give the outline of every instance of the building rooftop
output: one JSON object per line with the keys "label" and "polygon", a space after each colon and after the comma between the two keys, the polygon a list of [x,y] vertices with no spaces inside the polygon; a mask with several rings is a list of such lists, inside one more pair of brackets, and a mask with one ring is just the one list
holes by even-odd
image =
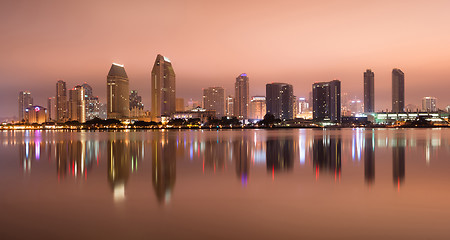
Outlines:
{"label": "building rooftop", "polygon": [[128,77],[125,71],[124,66],[116,63],[113,63],[108,74],[108,76],[116,76],[124,78],[128,78]]}

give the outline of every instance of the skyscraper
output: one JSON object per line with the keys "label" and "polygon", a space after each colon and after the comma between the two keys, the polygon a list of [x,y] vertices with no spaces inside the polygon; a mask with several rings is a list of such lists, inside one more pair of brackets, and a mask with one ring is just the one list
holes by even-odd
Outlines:
{"label": "skyscraper", "polygon": [[240,119],[248,119],[249,96],[249,79],[246,73],[243,73],[236,78],[235,87],[234,111],[234,116],[238,117]]}
{"label": "skyscraper", "polygon": [[48,99],[47,106],[48,112],[48,116],[49,120],[54,121],[56,121],[57,120],[56,115],[56,97],[51,97],[49,98]]}
{"label": "skyscraper", "polygon": [[399,69],[395,68],[392,72],[392,112],[404,112],[405,93],[404,84],[404,73]]}
{"label": "skyscraper", "polygon": [[375,112],[374,92],[374,73],[370,70],[372,69],[367,69],[365,73],[364,74],[364,112]]}
{"label": "skyscraper", "polygon": [[67,96],[66,83],[62,80],[58,80],[56,84],[56,121],[58,122],[62,122],[66,121],[67,115]]}
{"label": "skyscraper", "polygon": [[215,110],[217,119],[218,118],[220,118],[226,115],[225,106],[225,90],[221,87],[208,87],[210,88],[203,89],[203,107],[207,110]]}
{"label": "skyscraper", "polygon": [[130,116],[133,117],[139,117],[144,115],[144,105],[142,102],[142,97],[139,95],[137,90],[131,90],[130,95],[130,101]]}
{"label": "skyscraper", "polygon": [[30,92],[28,91],[23,91],[19,93],[18,102],[18,107],[19,121],[21,121],[25,119],[25,110],[33,105],[33,99]]}
{"label": "skyscraper", "polygon": [[266,85],[266,108],[268,114],[272,114],[278,119],[285,120],[289,120],[294,118],[294,108],[293,104],[295,100],[293,93],[293,86],[289,84],[283,83],[271,83]]}
{"label": "skyscraper", "polygon": [[69,120],[72,121],[77,121],[81,123],[85,122],[86,119],[85,114],[85,100],[84,89],[79,84],[72,89],[69,90]]}
{"label": "skyscraper", "polygon": [[327,122],[340,123],[341,117],[341,100],[340,96],[341,92],[341,82],[338,80],[334,80],[329,82],[321,82],[312,84],[313,100],[313,117],[314,121],[323,122]]}
{"label": "skyscraper", "polygon": [[81,85],[83,88],[84,93],[85,109],[85,115],[86,121],[101,117],[100,116],[100,105],[98,97],[94,96],[92,88],[89,84],[85,83]]}
{"label": "skyscraper", "polygon": [[232,96],[228,96],[226,99],[226,116],[229,117],[233,117],[234,115],[234,97]]}
{"label": "skyscraper", "polygon": [[437,110],[436,104],[437,100],[437,98],[433,97],[426,97],[422,98],[422,111],[432,112],[436,112]]}
{"label": "skyscraper", "polygon": [[151,113],[153,121],[160,121],[162,116],[169,116],[176,111],[176,99],[175,84],[176,76],[172,66],[171,62],[168,58],[158,54],[155,61],[151,74],[151,87],[152,103]]}
{"label": "skyscraper", "polygon": [[262,120],[264,117],[266,113],[266,98],[263,96],[255,96],[251,98],[250,105],[250,119],[258,120]]}
{"label": "skyscraper", "polygon": [[107,119],[125,119],[129,117],[129,80],[123,65],[113,63],[107,76]]}

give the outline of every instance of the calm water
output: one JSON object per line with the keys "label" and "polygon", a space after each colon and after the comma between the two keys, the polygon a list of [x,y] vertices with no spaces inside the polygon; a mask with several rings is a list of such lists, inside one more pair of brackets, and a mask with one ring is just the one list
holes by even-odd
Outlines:
{"label": "calm water", "polygon": [[54,132],[36,131],[0,132],[0,239],[28,238],[67,239],[171,239],[175,238],[222,239],[286,239],[355,238],[378,239],[382,238],[421,239],[450,239],[450,130],[430,129],[395,130],[391,129],[344,129],[340,130],[291,129],[287,130],[177,131],[121,132]]}

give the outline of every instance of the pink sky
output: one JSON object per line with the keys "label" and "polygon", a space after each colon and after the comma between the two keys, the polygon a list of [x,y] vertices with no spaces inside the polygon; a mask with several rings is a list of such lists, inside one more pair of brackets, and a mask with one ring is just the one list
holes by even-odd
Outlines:
{"label": "pink sky", "polygon": [[376,110],[391,108],[391,68],[401,68],[405,74],[406,94],[406,104],[412,103],[418,105],[423,96],[434,96],[438,98],[438,108],[450,105],[448,68],[450,64],[450,13],[450,1],[217,1],[44,1],[15,1],[3,2],[0,9],[0,80],[2,84],[0,91],[0,117],[17,115],[17,92],[24,90],[32,91],[36,104],[46,106],[46,99],[55,95],[55,84],[58,79],[65,79],[69,88],[87,81],[104,103],[106,94],[106,76],[112,62],[123,63],[130,79],[130,89],[138,89],[143,98],[147,110],[150,106],[150,72],[156,56],[159,52],[171,59],[177,76],[177,97],[201,99],[201,88],[212,86],[223,86],[231,94],[235,78],[244,71],[250,76],[250,95],[265,95],[265,84],[274,81],[292,83],[297,97],[307,96],[313,82],[341,79],[343,91],[362,98],[363,82],[363,72],[369,67],[375,72]]}

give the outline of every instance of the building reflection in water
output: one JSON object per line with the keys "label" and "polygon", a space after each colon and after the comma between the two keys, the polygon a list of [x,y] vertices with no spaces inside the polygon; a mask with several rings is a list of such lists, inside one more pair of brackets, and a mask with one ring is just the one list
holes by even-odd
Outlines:
{"label": "building reflection in water", "polygon": [[375,179],[375,139],[374,141],[375,136],[373,131],[371,132],[367,131],[365,135],[364,148],[364,175],[366,184],[371,185],[374,183]]}
{"label": "building reflection in water", "polygon": [[175,138],[169,138],[169,133],[166,131],[156,135],[151,142],[152,173],[152,179],[153,185],[156,195],[158,202],[166,204],[170,202],[176,179],[176,164],[177,142]]}
{"label": "building reflection in water", "polygon": [[216,139],[210,139],[203,141],[204,145],[203,154],[201,154],[203,167],[203,172],[206,169],[211,170],[215,173],[217,171],[221,171],[225,170],[227,153],[229,152],[229,142],[221,138],[217,137]]}
{"label": "building reflection in water", "polygon": [[393,179],[394,183],[398,188],[399,191],[400,187],[400,186],[403,182],[405,178],[405,152],[406,140],[404,135],[402,134],[396,134],[394,138],[392,146],[393,162]]}
{"label": "building reflection in water", "polygon": [[335,175],[335,180],[340,179],[341,175],[341,138],[340,134],[332,135],[326,131],[323,132],[323,136],[315,137],[313,145],[313,164],[316,176],[316,179],[318,179],[321,172],[327,172]]}
{"label": "building reflection in water", "polygon": [[266,166],[268,172],[272,173],[272,178],[274,173],[278,171],[287,171],[293,169],[294,161],[294,140],[291,138],[271,138],[266,141]]}
{"label": "building reflection in water", "polygon": [[125,198],[125,187],[130,175],[130,150],[128,141],[124,140],[108,140],[107,147],[107,157],[108,167],[108,181],[113,191],[114,195],[114,200],[120,201]]}
{"label": "building reflection in water", "polygon": [[250,165],[251,165],[250,161],[252,157],[252,142],[251,138],[247,138],[247,137],[243,135],[234,140],[233,138],[233,147],[232,154],[233,158],[236,162],[236,172],[238,177],[241,181],[242,186],[246,186],[248,183],[249,179]]}

